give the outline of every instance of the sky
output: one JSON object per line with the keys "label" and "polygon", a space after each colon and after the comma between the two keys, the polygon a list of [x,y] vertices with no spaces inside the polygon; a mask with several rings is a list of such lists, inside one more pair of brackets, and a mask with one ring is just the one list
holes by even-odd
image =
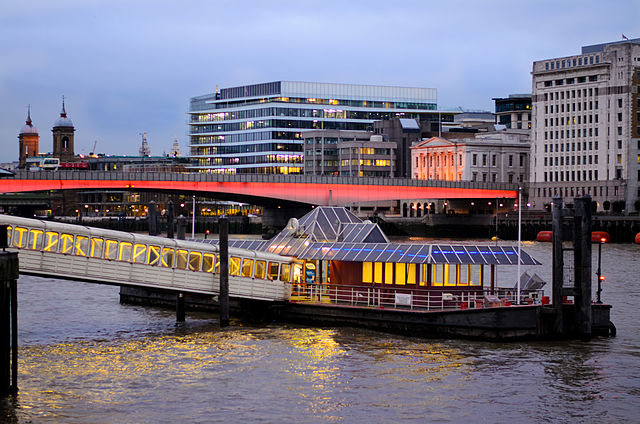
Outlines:
{"label": "sky", "polygon": [[67,114],[75,125],[75,153],[99,152],[115,155],[137,155],[141,142],[141,133],[145,132],[153,155],[168,153],[176,136],[184,153],[188,152],[187,117],[190,97],[214,92],[216,88],[282,80],[422,87],[437,88],[439,108],[494,111],[492,98],[531,92],[532,61],[578,54],[582,46],[640,37],[640,0],[526,1],[400,0],[250,1],[83,0],[3,0],[0,15],[0,163],[18,160],[18,135],[26,119],[29,104],[33,123],[40,133],[40,152],[52,151],[51,129],[61,110],[61,99],[64,94]]}

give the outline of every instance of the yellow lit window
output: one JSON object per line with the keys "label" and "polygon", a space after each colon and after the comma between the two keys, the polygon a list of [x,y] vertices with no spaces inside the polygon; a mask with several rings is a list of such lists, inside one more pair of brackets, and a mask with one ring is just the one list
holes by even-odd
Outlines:
{"label": "yellow lit window", "polygon": [[214,266],[214,273],[219,274],[220,272],[220,255],[216,255],[216,258]]}
{"label": "yellow lit window", "polygon": [[440,264],[435,264],[433,265],[432,266],[432,285],[435,286],[443,286],[444,265]]}
{"label": "yellow lit window", "polygon": [[399,285],[404,285],[406,281],[406,264],[402,263],[396,263],[395,266],[395,283]]}
{"label": "yellow lit window", "polygon": [[160,254],[161,251],[159,246],[155,246],[151,245],[148,248],[147,260],[147,264],[155,266],[159,264],[161,255]]}
{"label": "yellow lit window", "polygon": [[187,268],[188,260],[188,252],[187,250],[183,250],[179,249],[181,250],[176,250],[176,263],[175,267],[179,269],[185,269]]}
{"label": "yellow lit window", "polygon": [[23,248],[26,246],[27,238],[27,228],[17,227],[14,229],[13,240],[13,246],[19,248]]}
{"label": "yellow lit window", "polygon": [[60,237],[60,253],[69,254],[71,254],[73,249],[74,240],[74,236],[70,234],[61,234]]}
{"label": "yellow lit window", "polygon": [[269,262],[269,265],[267,277],[270,280],[276,280],[278,279],[279,269],[279,263],[275,262]]}
{"label": "yellow lit window", "polygon": [[297,263],[293,265],[293,267],[292,278],[294,282],[297,282],[302,280],[302,264]]}
{"label": "yellow lit window", "polygon": [[241,259],[242,258],[230,256],[232,257],[229,257],[229,275],[232,276],[238,276],[240,273]]}
{"label": "yellow lit window", "polygon": [[105,256],[104,254],[105,259],[113,260],[117,259],[117,253],[118,242],[114,240],[106,240],[105,243]]}
{"label": "yellow lit window", "polygon": [[121,242],[120,245],[119,251],[118,260],[127,262],[131,261],[132,255],[132,243],[126,242]]}
{"label": "yellow lit window", "polygon": [[29,233],[28,248],[34,250],[41,250],[43,245],[44,236],[44,232],[42,230],[32,229]]}
{"label": "yellow lit window", "polygon": [[89,250],[89,238],[84,236],[77,236],[76,239],[74,250],[74,254],[78,256],[87,256],[87,254]]}
{"label": "yellow lit window", "polygon": [[210,273],[213,272],[214,266],[214,256],[213,254],[205,253],[204,255],[203,253],[202,271]]}
{"label": "yellow lit window", "polygon": [[202,253],[193,251],[189,253],[189,270],[194,271],[198,271],[201,269],[200,268]]}
{"label": "yellow lit window", "polygon": [[47,231],[45,235],[46,243],[45,241],[45,246],[44,250],[48,252],[56,252],[58,243],[59,235],[57,232]]}
{"label": "yellow lit window", "polygon": [[421,272],[420,275],[419,285],[422,286],[427,286],[428,270],[429,265],[427,264],[422,264],[420,267]]}
{"label": "yellow lit window", "polygon": [[266,270],[266,262],[264,261],[256,261],[255,274],[254,273],[255,278],[263,279],[265,278]]}
{"label": "yellow lit window", "polygon": [[280,276],[280,280],[283,281],[288,282],[290,281],[290,277],[291,265],[289,264],[282,264],[281,269]]}
{"label": "yellow lit window", "polygon": [[410,263],[408,264],[407,265],[407,284],[415,284],[416,282],[416,278],[415,280],[416,274],[416,264]]}
{"label": "yellow lit window", "polygon": [[382,284],[383,282],[383,263],[379,262],[375,262],[377,263],[374,263],[374,282],[378,284]]}
{"label": "yellow lit window", "polygon": [[136,263],[145,263],[146,259],[146,256],[147,246],[143,244],[135,244],[133,248],[133,262]]}
{"label": "yellow lit window", "polygon": [[385,263],[385,284],[393,284],[393,263]]}
{"label": "yellow lit window", "polygon": [[253,260],[249,259],[243,259],[242,264],[242,276],[245,277],[250,277],[252,276],[253,266]]}
{"label": "yellow lit window", "polygon": [[102,258],[104,251],[104,240],[100,238],[92,238],[91,241],[91,247],[90,256],[96,258]]}
{"label": "yellow lit window", "polygon": [[175,253],[174,249],[170,248],[163,248],[162,251],[162,256],[161,265],[164,267],[173,267],[173,265]]}
{"label": "yellow lit window", "polygon": [[362,281],[365,283],[372,283],[373,281],[372,262],[363,262],[362,265]]}
{"label": "yellow lit window", "polygon": [[11,226],[7,226],[7,240],[9,244],[10,245],[12,238],[12,228]]}

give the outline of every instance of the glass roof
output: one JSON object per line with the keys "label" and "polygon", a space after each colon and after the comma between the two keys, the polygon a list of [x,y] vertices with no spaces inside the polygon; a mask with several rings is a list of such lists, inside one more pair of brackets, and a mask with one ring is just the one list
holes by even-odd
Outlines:
{"label": "glass roof", "polygon": [[[353,262],[382,262],[405,263],[417,263],[472,264],[484,264],[517,265],[518,259],[517,248],[509,246],[466,246],[411,244],[387,243],[389,244],[323,242],[325,243],[310,243],[308,247],[297,255],[298,259],[313,260],[335,260]],[[540,263],[521,249],[521,265],[539,265]]]}

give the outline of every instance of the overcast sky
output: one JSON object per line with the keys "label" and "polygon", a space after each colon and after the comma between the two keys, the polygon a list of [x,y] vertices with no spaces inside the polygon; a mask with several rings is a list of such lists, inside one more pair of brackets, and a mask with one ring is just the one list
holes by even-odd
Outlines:
{"label": "overcast sky", "polygon": [[276,1],[164,1],[160,0],[98,1],[4,0],[0,9],[0,162],[18,160],[18,134],[26,119],[27,105],[31,103],[32,119],[40,134],[40,152],[52,151],[51,126],[60,114],[62,94],[66,99],[66,109],[76,128],[75,153],[89,153],[97,140],[96,152],[136,155],[141,142],[140,132],[146,132],[153,155],[168,152],[176,135],[184,153],[187,149],[187,114],[189,98],[215,91],[216,84],[223,87],[280,80],[354,83],[437,88],[439,107],[493,110],[492,97],[531,92],[531,67],[534,60],[578,54],[583,45],[640,37],[640,0],[560,1],[409,1]]}

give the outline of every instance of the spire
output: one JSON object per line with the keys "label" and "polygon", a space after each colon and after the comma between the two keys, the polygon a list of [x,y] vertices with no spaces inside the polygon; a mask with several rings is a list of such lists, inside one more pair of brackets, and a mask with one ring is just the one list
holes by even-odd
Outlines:
{"label": "spire", "polygon": [[67,116],[65,108],[64,98],[64,94],[62,97],[62,110],[60,116],[61,117],[66,118]]}
{"label": "spire", "polygon": [[30,103],[28,106],[28,116],[26,122],[27,125],[32,126],[32,121],[30,115]]}

